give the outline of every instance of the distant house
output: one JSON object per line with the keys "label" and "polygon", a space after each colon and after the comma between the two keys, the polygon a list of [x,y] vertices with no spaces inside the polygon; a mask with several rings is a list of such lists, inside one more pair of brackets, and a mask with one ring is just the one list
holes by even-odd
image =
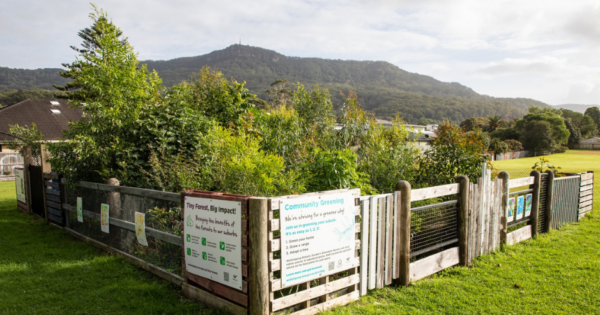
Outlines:
{"label": "distant house", "polygon": [[10,128],[9,125],[30,126],[34,122],[37,128],[44,136],[47,141],[55,141],[62,136],[62,131],[68,129],[68,125],[69,121],[78,121],[82,115],[82,109],[69,108],[66,100],[49,101],[47,100],[26,100],[0,109],[0,152],[10,152],[6,146],[7,142],[16,138],[9,133]]}
{"label": "distant house", "polygon": [[592,138],[583,140],[579,143],[583,144],[593,144],[600,143],[600,138],[596,137],[597,138]]}

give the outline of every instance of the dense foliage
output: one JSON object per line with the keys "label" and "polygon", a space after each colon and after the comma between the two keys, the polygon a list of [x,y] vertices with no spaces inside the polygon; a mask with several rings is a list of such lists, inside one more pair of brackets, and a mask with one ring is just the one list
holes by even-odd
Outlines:
{"label": "dense foliage", "polygon": [[91,15],[93,27],[79,33],[84,42],[77,58],[63,75],[74,80],[69,86],[79,88],[68,95],[73,105],[82,109],[84,118],[72,124],[65,134],[65,141],[50,145],[53,170],[64,173],[69,183],[81,180],[103,182],[112,177],[117,177],[122,185],[173,191],[198,189],[259,196],[282,195],[343,188],[360,188],[363,193],[391,192],[399,179],[418,181],[418,187],[452,182],[458,174],[477,175],[488,140],[477,131],[465,133],[453,124],[445,123],[431,151],[422,154],[400,118],[396,117],[390,129],[378,124],[375,119],[361,108],[357,94],[353,92],[341,96],[343,101],[336,111],[328,90],[317,85],[310,89],[298,83],[287,91],[285,79],[271,84],[273,99],[255,109],[255,95],[249,93],[245,83],[226,79],[222,73],[206,67],[190,79],[170,88],[164,87],[157,73],[148,71],[137,59],[132,47],[102,10]]}

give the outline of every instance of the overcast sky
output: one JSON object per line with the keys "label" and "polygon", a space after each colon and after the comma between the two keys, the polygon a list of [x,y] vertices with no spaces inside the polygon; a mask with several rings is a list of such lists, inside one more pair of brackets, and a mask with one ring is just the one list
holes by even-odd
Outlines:
{"label": "overcast sky", "polygon": [[[173,59],[179,57],[200,55],[224,48],[241,40],[242,44],[267,48],[289,56],[358,60],[381,60],[390,62],[405,70],[431,76],[442,81],[461,83],[482,94],[500,97],[529,97],[554,105],[567,103],[600,104],[600,1],[532,1],[395,0],[355,1],[277,1],[273,0],[231,1],[173,0],[169,1],[100,0],[93,2],[105,10],[133,45],[141,60]],[[27,69],[61,67],[61,63],[73,61],[75,54],[68,46],[81,44],[76,32],[92,24],[88,16],[92,9],[86,1],[2,0],[0,4],[0,66]]]}

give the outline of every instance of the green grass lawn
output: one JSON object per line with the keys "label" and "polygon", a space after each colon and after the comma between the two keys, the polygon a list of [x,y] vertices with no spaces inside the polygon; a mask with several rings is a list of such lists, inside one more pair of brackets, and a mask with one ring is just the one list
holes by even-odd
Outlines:
{"label": "green grass lawn", "polygon": [[[473,268],[454,267],[406,287],[390,287],[380,290],[374,290],[357,302],[327,312],[334,314],[490,314],[600,314],[600,179],[595,184],[595,205],[593,213],[582,221],[492,254],[477,259]],[[45,224],[35,217],[19,213],[16,209],[14,182],[0,183],[0,314],[199,314],[215,314],[219,312],[181,298],[179,288],[116,257],[108,255],[87,244],[79,242],[62,230]],[[549,156],[551,163],[561,166],[564,172],[577,172],[593,170],[600,175],[600,155],[592,155],[587,151],[570,151],[566,153]],[[514,172],[524,168],[528,173],[536,158],[495,162],[499,169]]]}
{"label": "green grass lawn", "polygon": [[35,216],[30,216],[16,211],[15,182],[0,182],[0,314],[206,314],[220,314],[224,312],[206,309],[203,305],[182,298],[178,287],[128,263],[122,259],[105,253],[90,245],[78,241],[61,229],[47,224]]}
{"label": "green grass lawn", "polygon": [[[372,291],[358,302],[327,312],[333,314],[536,314],[600,314],[600,179],[595,184],[595,205],[593,213],[578,223],[571,224],[551,233],[542,235],[535,240],[529,240],[490,255],[479,257],[472,268],[454,267],[405,287],[398,288],[394,287]],[[600,176],[600,152],[594,151],[570,151],[548,157],[551,163],[561,167],[563,172],[579,172],[593,170]],[[523,167],[528,174],[537,158],[522,159],[494,162],[498,168],[516,175]]]}

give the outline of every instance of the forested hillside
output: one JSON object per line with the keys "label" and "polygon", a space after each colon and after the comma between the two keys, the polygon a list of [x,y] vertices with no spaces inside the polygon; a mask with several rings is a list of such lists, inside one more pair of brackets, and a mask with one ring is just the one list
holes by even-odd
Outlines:
{"label": "forested hillside", "polygon": [[[449,83],[439,81],[431,77],[405,71],[390,63],[381,61],[350,61],[309,58],[288,57],[271,50],[241,45],[233,45],[228,48],[200,56],[180,58],[166,61],[144,61],[150,70],[155,69],[168,87],[172,86],[197,74],[204,65],[220,70],[227,77],[246,82],[246,87],[263,99],[267,99],[266,90],[271,88],[270,84],[279,79],[288,79],[293,90],[295,83],[301,83],[310,88],[316,84],[328,88],[336,105],[342,102],[341,92],[347,95],[351,91],[355,91],[363,107],[369,111],[374,112],[380,118],[389,119],[394,117],[397,113],[408,122],[413,123],[440,122],[444,120],[459,122],[469,117],[478,116],[499,115],[506,119],[523,116],[530,105],[546,106],[546,104],[530,99],[495,98],[479,94],[467,87],[455,82]],[[52,83],[62,85],[67,81],[58,75],[59,69],[49,69],[27,70],[0,68],[0,89],[19,88],[51,88]]]}

